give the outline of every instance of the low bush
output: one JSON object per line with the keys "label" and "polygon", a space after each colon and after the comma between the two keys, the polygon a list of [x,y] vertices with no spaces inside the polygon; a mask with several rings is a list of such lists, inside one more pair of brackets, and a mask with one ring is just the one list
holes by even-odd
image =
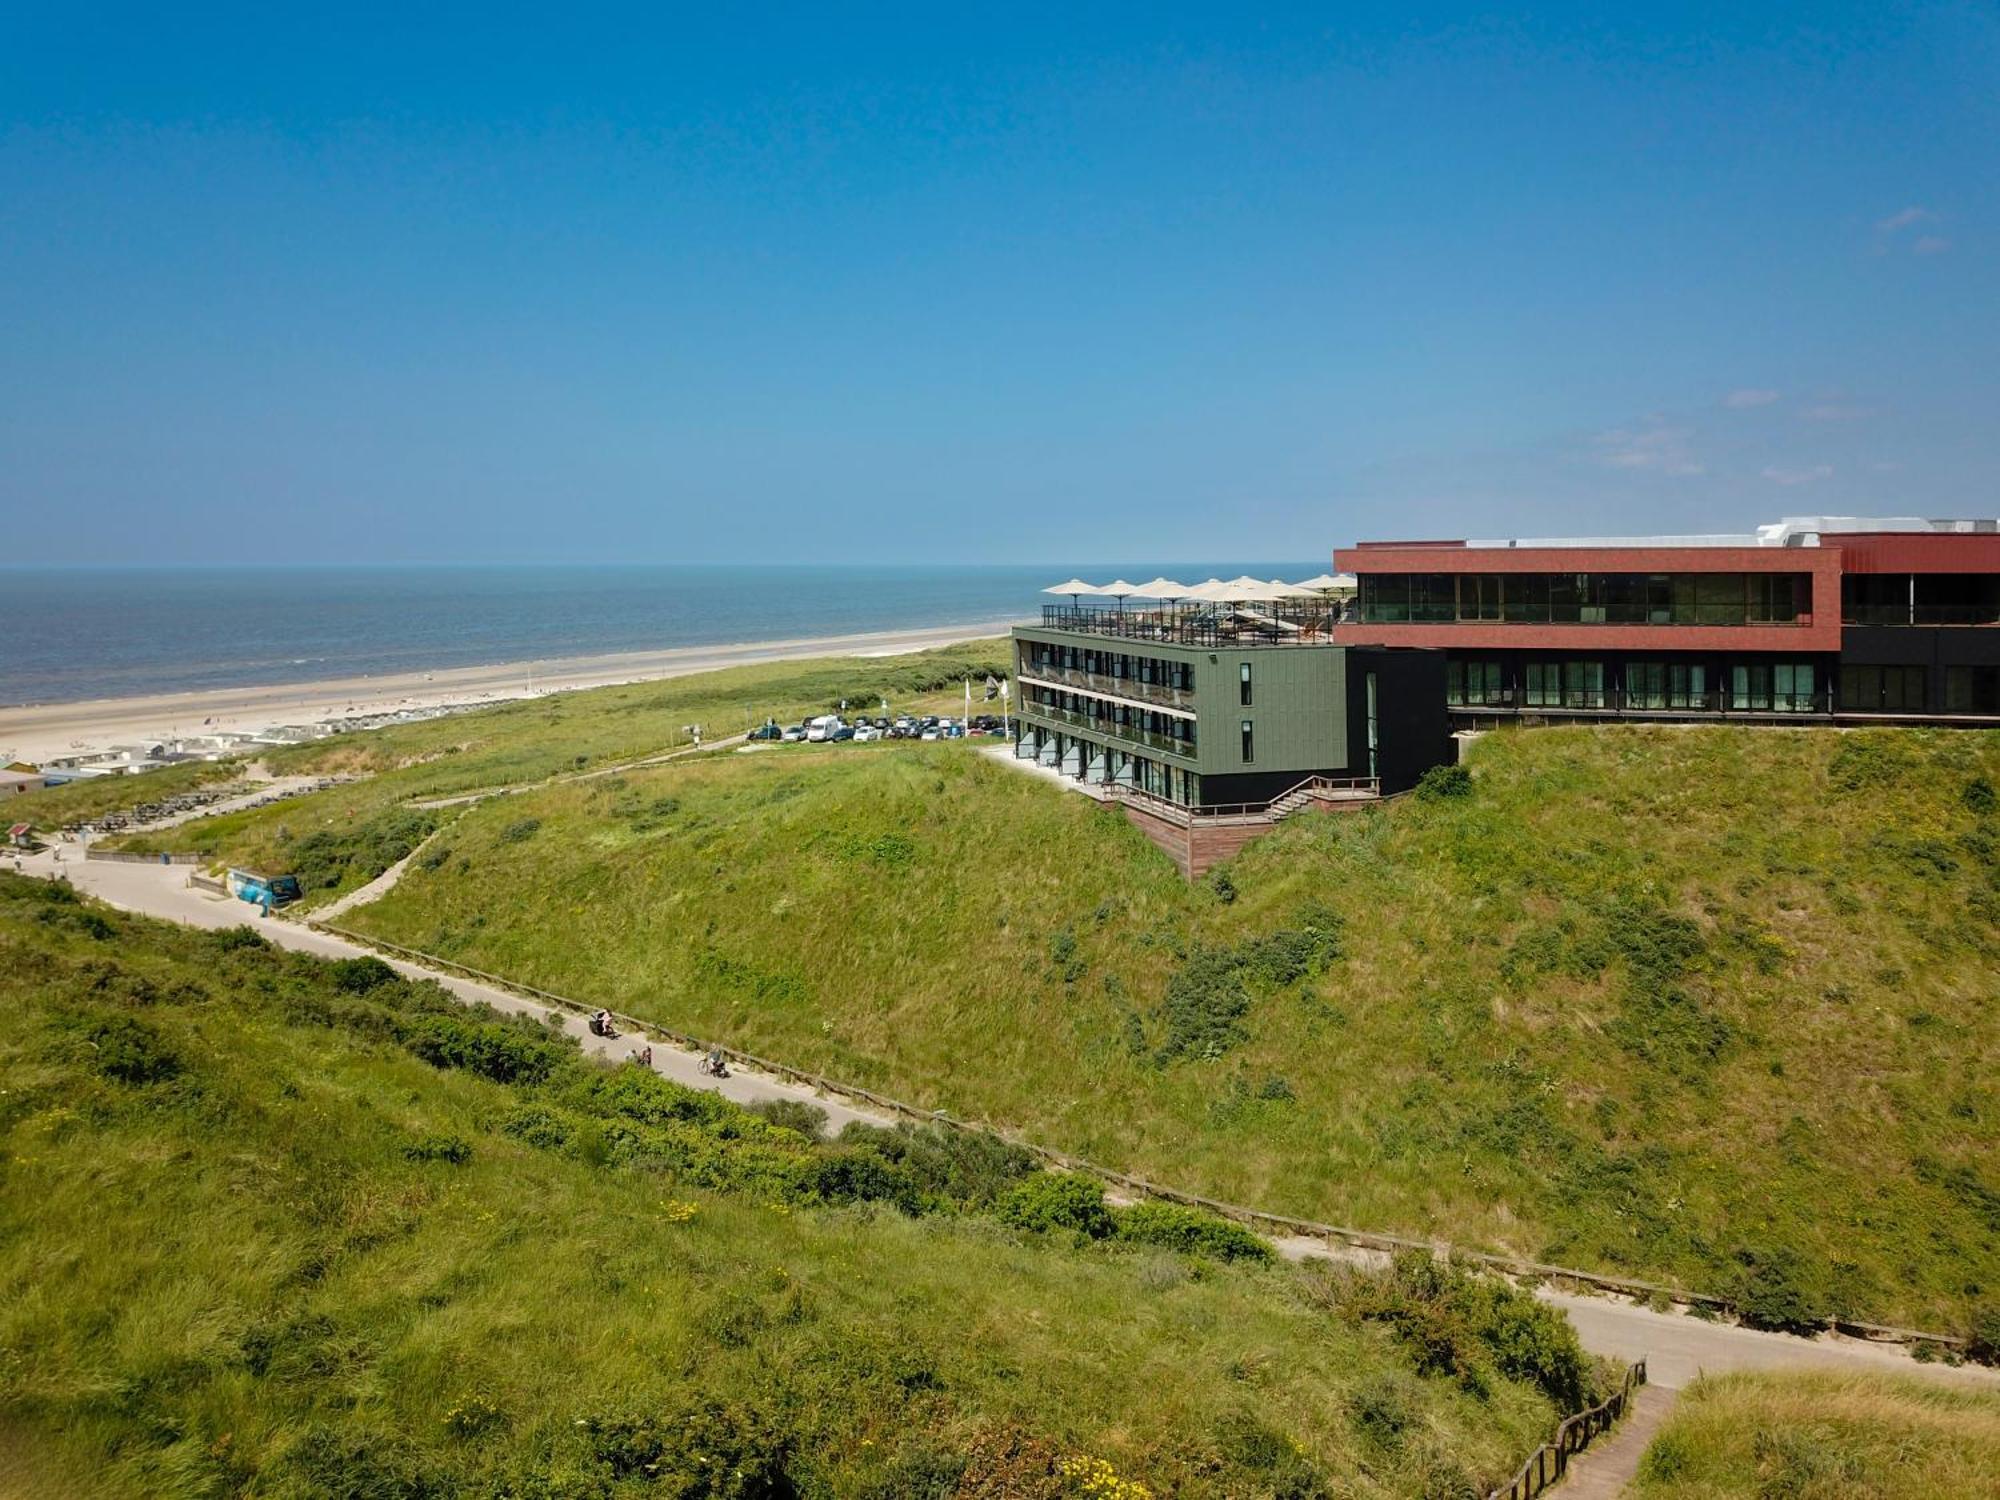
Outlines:
{"label": "low bush", "polygon": [[998,1202],[997,1209],[1001,1221],[1018,1228],[1041,1232],[1063,1230],[1091,1239],[1106,1239],[1116,1232],[1117,1224],[1104,1201],[1103,1189],[1093,1180],[1078,1174],[1039,1172],[1016,1183]]}
{"label": "low bush", "polygon": [[1830,1312],[1818,1291],[1807,1284],[1803,1262],[1797,1251],[1785,1246],[1745,1245],[1736,1251],[1739,1270],[1732,1299],[1739,1318],[1749,1327],[1810,1336],[1824,1329]]}
{"label": "low bush", "polygon": [[752,1112],[774,1126],[792,1131],[811,1141],[819,1141],[825,1137],[828,1119],[827,1112],[818,1106],[800,1100],[779,1099],[759,1102],[749,1106]]}
{"label": "low bush", "polygon": [[1469,768],[1456,764],[1444,766],[1434,766],[1424,772],[1417,783],[1415,794],[1418,799],[1428,801],[1465,798],[1473,792],[1473,782]]}
{"label": "low bush", "polygon": [[1115,1234],[1120,1241],[1159,1247],[1186,1254],[1201,1255],[1225,1261],[1243,1260],[1264,1262],[1272,1259],[1274,1253],[1268,1243],[1243,1226],[1196,1209],[1164,1202],[1145,1202],[1113,1211]]}
{"label": "low bush", "polygon": [[961,1209],[988,1208],[1020,1181],[1040,1169],[1034,1155],[991,1134],[930,1125],[900,1124],[891,1128],[874,1127],[856,1122],[842,1130],[840,1144],[876,1154],[910,1176],[929,1203]]}
{"label": "low bush", "polygon": [[1533,1382],[1566,1413],[1582,1409],[1592,1398],[1590,1362],[1562,1313],[1498,1278],[1474,1276],[1421,1250],[1398,1253],[1387,1278],[1350,1277],[1336,1285],[1335,1300],[1362,1318],[1385,1322],[1410,1350],[1420,1373],[1451,1377],[1475,1394],[1489,1389],[1492,1373]]}
{"label": "low bush", "polygon": [[470,1160],[472,1155],[472,1146],[460,1137],[447,1134],[427,1134],[404,1146],[403,1154],[406,1159],[417,1161],[432,1161],[461,1165]]}
{"label": "low bush", "polygon": [[417,1056],[439,1068],[463,1068],[500,1083],[535,1083],[545,1081],[567,1057],[562,1046],[520,1026],[506,1023],[486,1023],[441,1015],[427,1015],[413,1021],[404,1035],[404,1044]]}

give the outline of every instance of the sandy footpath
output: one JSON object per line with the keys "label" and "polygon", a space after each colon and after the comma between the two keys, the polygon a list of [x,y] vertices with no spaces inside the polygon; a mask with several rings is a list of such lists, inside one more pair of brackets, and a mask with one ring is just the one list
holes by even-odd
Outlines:
{"label": "sandy footpath", "polygon": [[392,675],[68,703],[0,707],[0,765],[15,759],[36,763],[53,756],[175,736],[232,731],[254,733],[274,726],[427,707],[481,704],[548,692],[667,678],[744,664],[833,655],[893,655],[1005,634],[1015,621],[997,621],[977,624],[532,661]]}

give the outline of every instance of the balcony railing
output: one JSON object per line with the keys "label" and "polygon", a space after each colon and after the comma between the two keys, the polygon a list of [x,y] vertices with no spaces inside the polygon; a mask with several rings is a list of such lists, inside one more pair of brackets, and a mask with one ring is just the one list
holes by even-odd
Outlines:
{"label": "balcony railing", "polygon": [[1025,659],[1019,671],[1026,678],[1037,679],[1078,691],[1142,701],[1162,707],[1193,711],[1194,691],[1127,677],[1093,672]]}
{"label": "balcony railing", "polygon": [[1196,754],[1194,743],[1132,725],[1122,724],[1108,718],[1099,718],[1074,711],[1024,700],[1019,706],[1020,715],[1123,741],[1182,759],[1193,760]]}
{"label": "balcony railing", "polygon": [[1285,600],[1268,603],[1169,609],[1114,609],[1045,605],[1041,621],[1044,628],[1113,637],[1119,639],[1203,647],[1329,643],[1332,627],[1342,619],[1339,606],[1317,601]]}
{"label": "balcony railing", "polygon": [[1834,712],[1832,692],[1828,689],[1810,694],[1773,694],[1740,698],[1726,688],[1695,694],[1636,693],[1618,688],[1598,691],[1566,693],[1556,697],[1534,698],[1523,692],[1511,690],[1467,700],[1447,699],[1448,710],[1455,713],[1502,712],[1578,712],[1624,714],[1656,714],[1767,715],[1772,714],[1825,715]]}
{"label": "balcony railing", "polygon": [[1913,609],[1909,604],[1875,605],[1850,604],[1843,608],[1843,623],[1853,625],[1922,626],[1987,626],[2000,624],[2000,605],[1916,605]]}
{"label": "balcony railing", "polygon": [[1477,615],[1392,605],[1374,605],[1361,608],[1353,618],[1367,625],[1533,626],[1774,627],[1811,626],[1814,618],[1810,611],[1780,616],[1737,605],[1699,605],[1671,611],[1623,612],[1588,606],[1570,612],[1510,613]]}

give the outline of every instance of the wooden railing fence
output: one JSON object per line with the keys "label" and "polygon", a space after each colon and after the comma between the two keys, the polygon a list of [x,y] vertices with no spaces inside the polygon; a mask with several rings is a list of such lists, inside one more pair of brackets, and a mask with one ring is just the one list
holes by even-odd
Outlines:
{"label": "wooden railing fence", "polygon": [[1635,1390],[1646,1383],[1646,1364],[1643,1359],[1628,1367],[1618,1389],[1594,1406],[1568,1417],[1558,1426],[1554,1435],[1531,1455],[1510,1482],[1491,1491],[1486,1500],[1533,1500],[1566,1474],[1569,1456],[1586,1448],[1595,1436],[1611,1427],[1624,1412]]}

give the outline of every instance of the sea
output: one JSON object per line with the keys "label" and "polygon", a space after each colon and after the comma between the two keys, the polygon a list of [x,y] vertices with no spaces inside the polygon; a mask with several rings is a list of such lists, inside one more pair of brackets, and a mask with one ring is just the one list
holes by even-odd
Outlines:
{"label": "sea", "polygon": [[1033,617],[1051,599],[1041,590],[1074,575],[1093,582],[1249,576],[1297,579],[1327,571],[1326,558],[1317,561],[1075,564],[1062,566],[690,566],[686,565],[36,569],[0,569],[0,706],[63,702],[404,673],[611,653],[975,624]]}

